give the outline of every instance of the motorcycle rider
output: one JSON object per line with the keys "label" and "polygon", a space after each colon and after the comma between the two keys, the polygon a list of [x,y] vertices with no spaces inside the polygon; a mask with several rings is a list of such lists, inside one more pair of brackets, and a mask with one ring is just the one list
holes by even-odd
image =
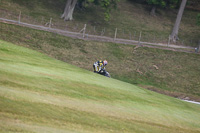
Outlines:
{"label": "motorcycle rider", "polygon": [[98,61],[93,64],[93,68],[95,73],[100,73],[102,69],[103,70],[104,70],[106,65],[109,63],[105,60],[104,61],[100,60]]}

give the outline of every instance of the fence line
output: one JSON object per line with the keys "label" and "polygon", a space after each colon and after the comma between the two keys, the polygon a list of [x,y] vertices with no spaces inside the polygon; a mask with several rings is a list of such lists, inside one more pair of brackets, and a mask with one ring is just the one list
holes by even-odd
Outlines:
{"label": "fence line", "polygon": [[[0,21],[3,22],[7,22],[19,25],[21,25],[32,28],[40,30],[43,30],[56,33],[67,36],[75,38],[83,39],[94,40],[108,42],[112,42],[125,44],[138,45],[138,41],[134,40],[121,39],[117,38],[114,39],[114,38],[104,36],[100,36],[87,34],[87,38],[83,37],[83,34],[78,32],[72,32],[58,29],[42,26],[30,24],[17,21],[8,19],[0,18]],[[141,44],[145,46],[151,47],[151,45],[153,46],[166,47],[170,48],[174,48],[185,49],[192,50],[196,49],[194,47],[182,46],[175,45],[169,44],[171,45],[160,43],[156,43],[144,42],[140,41],[140,45]]]}
{"label": "fence line", "polygon": [[[0,9],[0,12],[2,12],[0,17],[0,21],[5,22],[21,25],[32,28],[42,30],[48,31],[56,33],[75,38],[93,40],[119,43],[144,46],[152,47],[154,46],[158,47],[173,48],[186,49],[183,51],[187,51],[193,52],[195,51],[195,47],[186,46],[174,45],[169,43],[168,37],[164,37],[164,36],[160,37],[155,34],[149,34],[142,31],[133,31],[120,29],[116,28],[116,29],[112,31],[108,31],[105,27],[103,29],[98,27],[94,26],[87,25],[87,33],[86,30],[86,23],[85,25],[80,27],[80,25],[79,24],[75,24],[74,23],[75,27],[70,27],[70,24],[66,24],[61,25],[55,22],[54,18],[47,19],[43,17],[39,19],[30,19],[31,17],[27,15],[24,15],[21,11],[18,13],[11,13],[6,11],[8,10],[4,10]],[[180,40],[179,43],[183,44],[186,40]],[[194,40],[188,40],[192,43],[195,43],[197,40],[194,42]],[[81,31],[79,30],[82,29]]]}
{"label": "fence line", "polygon": [[[49,18],[41,17],[41,16],[36,19],[30,16],[26,15],[21,12],[15,13],[17,12],[11,12],[8,10],[4,9],[0,9],[0,18],[4,18],[12,20],[17,20],[17,21],[31,24],[36,25],[42,25],[46,27],[48,26],[49,27],[53,28],[58,29],[75,32],[79,32],[83,27],[84,26],[77,23],[74,23],[76,24],[70,22],[66,24],[66,22],[53,19],[54,18]],[[140,32],[142,31],[138,31],[136,28],[135,30],[131,28],[128,30],[120,29],[119,27],[115,27],[117,28],[116,38],[121,38],[129,40],[138,40],[140,37],[140,41],[147,42],[156,43],[160,43],[167,44],[168,42],[168,35],[161,35],[158,33],[151,33],[143,31],[141,37],[140,36]],[[85,32],[86,35],[89,34],[101,36],[105,36],[113,38],[115,37],[115,29],[108,29],[90,25],[88,23],[87,28],[87,32]],[[196,47],[198,40],[191,39],[183,40],[180,39],[180,40],[175,43],[178,45],[183,45],[189,43]]]}

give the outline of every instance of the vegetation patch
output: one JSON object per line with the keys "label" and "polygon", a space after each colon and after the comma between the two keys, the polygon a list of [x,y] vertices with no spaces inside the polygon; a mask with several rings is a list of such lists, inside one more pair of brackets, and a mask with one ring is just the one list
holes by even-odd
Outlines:
{"label": "vegetation patch", "polygon": [[[198,88],[200,87],[199,79],[200,71],[199,67],[200,59],[198,54],[192,54],[186,53],[176,52],[165,50],[155,49],[143,47],[137,47],[129,45],[116,44],[112,43],[104,43],[92,41],[85,41],[77,39],[73,39],[52,33],[41,31],[31,29],[23,27],[0,23],[0,26],[2,33],[0,36],[1,39],[42,52],[52,57],[69,63],[88,70],[92,72],[92,66],[94,62],[101,59],[102,60],[106,59],[108,62],[107,70],[111,73],[112,77],[118,79],[134,84],[141,85],[153,86],[160,89],[175,93],[180,92],[179,94],[187,94],[185,95],[180,95],[180,97],[190,97],[191,99],[199,101],[200,92]],[[16,33],[20,32],[20,34],[14,34],[12,32],[16,32]],[[7,31],[11,31],[11,33]]]}
{"label": "vegetation patch", "polygon": [[[75,8],[73,16],[73,21],[68,21],[66,22],[61,19],[61,16],[64,10],[66,4],[66,0],[47,0],[49,1],[41,0],[30,1],[25,0],[21,0],[17,1],[13,0],[1,0],[0,8],[0,12],[2,12],[3,17],[11,19],[18,20],[19,14],[21,10],[21,21],[23,22],[40,25],[47,26],[52,17],[52,27],[60,29],[79,32],[87,23],[86,34],[97,35],[101,35],[110,37],[114,38],[116,27],[117,29],[117,38],[127,39],[134,40],[138,40],[141,32],[142,32],[142,36],[141,41],[156,43],[168,43],[168,38],[172,31],[173,26],[175,22],[178,11],[178,8],[170,9],[156,8],[156,16],[151,16],[150,11],[152,7],[150,5],[144,4],[144,1],[139,1],[121,0],[118,4],[117,9],[113,9],[110,13],[110,19],[108,22],[104,20],[105,15],[103,10],[100,6],[96,6],[93,4],[87,4],[87,8]],[[179,34],[179,38],[180,40],[176,43],[179,45],[184,45],[196,47],[199,39],[200,33],[200,28],[197,24],[197,19],[198,11],[191,10],[186,8],[184,12],[180,27]]]}

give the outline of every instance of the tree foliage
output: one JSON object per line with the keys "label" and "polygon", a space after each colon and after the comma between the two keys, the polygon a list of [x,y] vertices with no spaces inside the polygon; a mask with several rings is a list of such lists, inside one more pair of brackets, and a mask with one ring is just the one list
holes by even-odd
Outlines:
{"label": "tree foliage", "polygon": [[147,3],[151,5],[165,7],[166,5],[166,4],[165,0],[147,0]]}
{"label": "tree foliage", "polygon": [[150,14],[154,16],[155,16],[155,12],[156,8],[159,8],[157,7],[162,8],[174,8],[178,6],[180,0],[146,0],[147,4],[152,5],[152,9]]}
{"label": "tree foliage", "polygon": [[174,8],[177,7],[177,6],[180,1],[181,0],[146,0],[146,1],[149,5],[153,5],[159,7],[165,8],[166,7]]}
{"label": "tree foliage", "polygon": [[200,26],[200,13],[198,13],[197,18],[197,25]]}
{"label": "tree foliage", "polygon": [[[74,12],[75,5],[80,8],[87,8],[88,5],[92,3],[93,4],[101,6],[103,9],[104,7],[105,13],[104,11],[105,19],[107,22],[110,18],[110,13],[111,9],[116,8],[117,4],[117,2],[120,0],[67,0],[66,5],[64,12],[61,17],[62,18],[64,18],[64,20],[72,20],[73,10]],[[73,3],[76,2],[76,4]]]}
{"label": "tree foliage", "polygon": [[117,5],[117,2],[119,2],[119,0],[78,0],[78,4],[79,8],[86,8],[90,3],[101,6],[105,11],[104,13],[105,17],[105,19],[107,22],[110,18],[110,12],[112,9],[116,9]]}

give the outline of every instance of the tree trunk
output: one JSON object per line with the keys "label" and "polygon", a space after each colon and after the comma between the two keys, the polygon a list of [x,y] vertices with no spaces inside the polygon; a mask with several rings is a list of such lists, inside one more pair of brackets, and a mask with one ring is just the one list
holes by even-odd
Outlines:
{"label": "tree trunk", "polygon": [[155,10],[156,12],[156,6],[153,6],[150,13],[151,16],[156,16]]}
{"label": "tree trunk", "polygon": [[74,9],[77,2],[77,0],[67,0],[66,5],[64,11],[64,12],[61,17],[62,18],[66,21],[71,20],[73,19],[73,15],[72,17]]}
{"label": "tree trunk", "polygon": [[181,5],[179,9],[179,10],[176,20],[175,24],[173,28],[173,30],[171,34],[170,39],[171,40],[174,42],[176,42],[178,39],[178,32],[180,24],[184,10],[187,0],[182,0]]}

